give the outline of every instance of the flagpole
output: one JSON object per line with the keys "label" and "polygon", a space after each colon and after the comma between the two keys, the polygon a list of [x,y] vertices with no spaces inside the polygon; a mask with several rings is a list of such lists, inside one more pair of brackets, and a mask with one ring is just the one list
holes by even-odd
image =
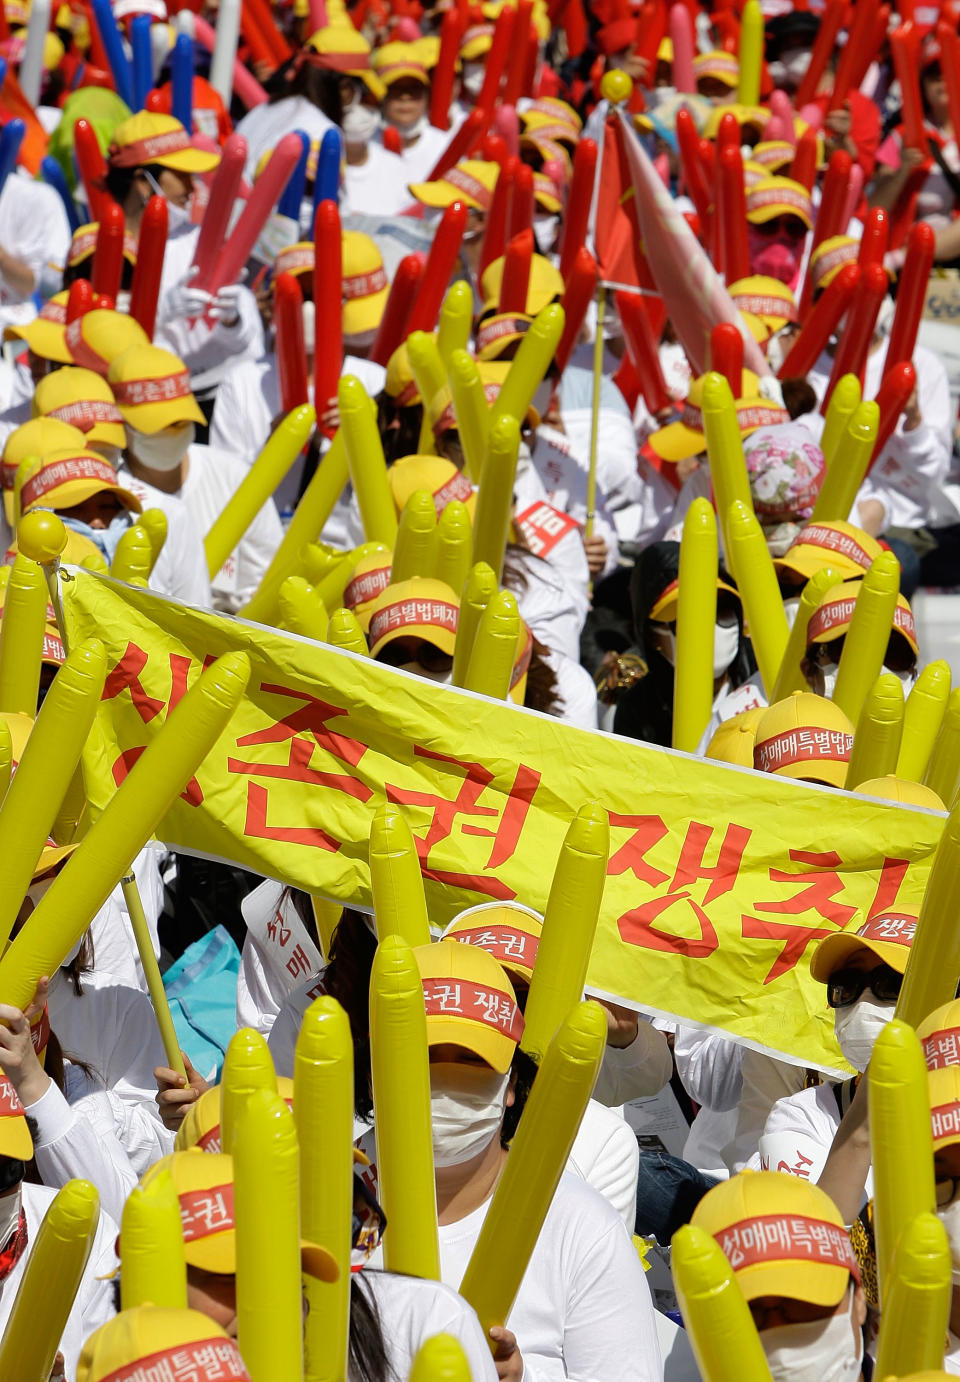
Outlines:
{"label": "flagpole", "polygon": [[589,465],[587,485],[587,511],[585,529],[585,539],[593,537],[596,503],[596,475],[598,444],[598,430],[603,362],[603,332],[605,316],[606,288],[601,281],[598,286],[596,332],[593,356],[593,378]]}

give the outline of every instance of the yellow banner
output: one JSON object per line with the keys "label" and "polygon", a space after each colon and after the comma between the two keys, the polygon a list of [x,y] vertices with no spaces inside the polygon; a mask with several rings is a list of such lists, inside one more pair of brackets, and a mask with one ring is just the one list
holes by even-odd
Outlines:
{"label": "yellow banner", "polygon": [[110,672],[83,762],[88,797],[99,810],[206,662],[233,648],[252,657],[254,677],[234,721],[163,822],[161,838],[178,849],[214,856],[350,905],[371,909],[366,846],[372,814],[385,799],[402,805],[418,840],[431,917],[441,925],[470,903],[517,898],[542,911],[565,830],[581,803],[597,798],[610,813],[611,849],[602,917],[589,972],[590,990],[660,1014],[725,1031],[739,1040],[824,1069],[843,1069],[821,986],[808,976],[811,949],[822,937],[893,909],[916,915],[944,817],[708,762],[630,740],[580,730],[546,716],[418,679],[330,647],[223,616],[198,611],[73,567],[60,571],[60,595],[68,645],[96,635],[107,647]]}

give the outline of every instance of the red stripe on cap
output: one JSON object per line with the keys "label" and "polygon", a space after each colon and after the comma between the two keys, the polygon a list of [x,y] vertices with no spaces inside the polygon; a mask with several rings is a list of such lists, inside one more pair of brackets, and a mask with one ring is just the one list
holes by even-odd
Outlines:
{"label": "red stripe on cap", "polygon": [[867,570],[874,559],[853,537],[841,531],[819,525],[809,525],[801,530],[792,544],[791,548],[806,544],[822,548],[844,556]]}
{"label": "red stripe on cap", "polygon": [[531,320],[526,317],[498,316],[485,321],[477,330],[476,344],[478,352],[500,339],[525,334],[531,324]]}
{"label": "red stripe on cap", "polygon": [[72,358],[77,365],[105,375],[108,369],[108,361],[94,350],[86,340],[83,333],[84,316],[81,316],[68,323],[65,329],[65,342]]}
{"label": "red stripe on cap", "polygon": [[520,962],[531,969],[535,962],[540,938],[519,929],[500,924],[492,927],[477,927],[457,932],[451,938],[459,942],[473,945],[486,950],[504,965]]}
{"label": "red stripe on cap", "polygon": [[809,219],[811,211],[811,199],[792,188],[751,188],[746,195],[746,209],[748,214],[772,205],[795,209]]}
{"label": "red stripe on cap", "polygon": [[390,581],[391,564],[388,560],[384,566],[363,573],[353,578],[345,588],[343,599],[345,607],[352,609],[361,604],[374,599],[388,586]]}
{"label": "red stripe on cap", "polygon": [[228,1382],[250,1382],[250,1378],[235,1342],[221,1334],[208,1339],[178,1343],[154,1353],[136,1358],[100,1378],[98,1382],[182,1382]]}
{"label": "red stripe on cap", "polygon": [[524,1020],[515,1001],[505,992],[469,981],[450,978],[423,978],[422,983],[427,1017],[459,1017],[485,1028],[493,1028],[518,1044],[524,1029]]}
{"label": "red stripe on cap", "polygon": [[234,1210],[234,1187],[231,1183],[199,1189],[178,1192],[184,1242],[193,1242],[216,1234],[234,1230],[235,1225]]}
{"label": "red stripe on cap", "polygon": [[471,483],[461,472],[457,471],[451,478],[432,493],[438,518],[447,505],[453,501],[467,502],[472,496],[473,490]]}
{"label": "red stripe on cap", "polygon": [[10,1117],[23,1116],[24,1108],[17,1095],[13,1085],[4,1073],[0,1070],[0,1117]]}
{"label": "red stripe on cap", "polygon": [[435,600],[403,599],[378,611],[370,621],[369,636],[371,646],[389,632],[411,626],[437,625],[455,634],[457,628],[458,608],[448,603]]}
{"label": "red stripe on cap", "polygon": [[484,209],[489,209],[492,199],[492,194],[480,180],[467,173],[460,166],[455,166],[444,174],[442,180],[455,187],[474,199]]}
{"label": "red stripe on cap", "polygon": [[112,144],[109,156],[110,163],[117,167],[135,167],[155,162],[158,158],[192,148],[191,140],[185,129],[181,128],[132,142],[121,147]]}
{"label": "red stripe on cap", "polygon": [[381,291],[388,286],[387,276],[382,266],[367,273],[345,276],[342,281],[342,294],[344,299],[349,300],[369,296]]}
{"label": "red stripe on cap", "polygon": [[106,400],[79,400],[51,410],[47,416],[66,422],[87,434],[98,422],[122,424],[122,416],[114,403]]}
{"label": "red stripe on cap", "polygon": [[960,1100],[948,1104],[937,1106],[931,1110],[931,1120],[933,1139],[939,1139],[946,1137],[960,1137]]}
{"label": "red stripe on cap", "polygon": [[850,1271],[856,1281],[860,1281],[859,1267],[846,1229],[830,1222],[799,1215],[780,1214],[760,1216],[740,1221],[714,1235],[734,1270],[738,1271],[758,1264],[786,1261],[798,1261],[839,1267]]}
{"label": "red stripe on cap", "polygon": [[921,1040],[925,1061],[928,1070],[942,1069],[960,1065],[960,1026],[937,1030]]}
{"label": "red stripe on cap", "polygon": [[44,304],[39,313],[39,319],[59,324],[66,324],[67,316],[65,303],[57,303],[50,300]]}
{"label": "red stripe on cap", "polygon": [[760,771],[773,772],[782,767],[799,763],[823,761],[838,762],[849,762],[853,736],[843,731],[804,727],[787,731],[754,745],[754,767]]}
{"label": "red stripe on cap", "polygon": [[277,256],[274,267],[275,275],[285,272],[290,273],[300,270],[312,270],[315,265],[315,255],[313,246],[294,248],[281,251]]}
{"label": "red stripe on cap", "polygon": [[914,916],[893,914],[888,912],[875,916],[863,924],[856,933],[858,937],[865,939],[893,943],[910,946],[914,938],[918,919]]}
{"label": "red stripe on cap", "polygon": [[769,296],[754,294],[738,294],[731,297],[739,310],[761,316],[771,316],[795,322],[799,319],[797,308],[793,301]]}
{"label": "red stripe on cap", "polygon": [[93,479],[100,481],[108,488],[118,489],[116,473],[108,463],[84,457],[78,457],[70,460],[60,461],[44,467],[24,484],[21,490],[21,507],[25,509],[42,497],[63,485],[76,480]]}
{"label": "red stripe on cap", "polygon": [[114,395],[118,404],[130,407],[167,402],[192,395],[189,372],[184,370],[160,377],[117,382],[112,385]]}

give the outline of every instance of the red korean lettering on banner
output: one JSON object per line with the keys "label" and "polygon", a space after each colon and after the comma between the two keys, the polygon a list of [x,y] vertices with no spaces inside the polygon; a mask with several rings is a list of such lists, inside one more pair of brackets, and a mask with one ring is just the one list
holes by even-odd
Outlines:
{"label": "red korean lettering on banner", "polygon": [[770,881],[804,885],[791,897],[776,901],[753,903],[754,911],[799,918],[812,911],[830,925],[775,921],[745,914],[741,918],[741,933],[745,939],[782,941],[781,949],[763,981],[765,985],[796,967],[810,943],[845,927],[858,911],[857,907],[838,901],[837,896],[843,889],[843,883],[837,871],[842,865],[841,857],[833,851],[819,852],[789,849],[790,861],[810,866],[798,873],[769,868]]}
{"label": "red korean lettering on banner", "polygon": [[[125,692],[129,692],[133,705],[144,724],[150,724],[165,710],[171,711],[187,691],[187,675],[194,662],[188,657],[169,653],[167,663],[170,676],[170,692],[167,699],[156,698],[146,691],[141,678],[148,665],[150,654],[135,643],[128,642],[124,652],[106,677],[101,700],[108,701],[117,698]],[[144,744],[130,747],[120,752],[112,765],[112,776],[118,788],[146,749]],[[179,796],[191,806],[200,806],[204,799],[202,790],[195,776]],[[208,665],[212,658],[208,658],[204,664]]]}

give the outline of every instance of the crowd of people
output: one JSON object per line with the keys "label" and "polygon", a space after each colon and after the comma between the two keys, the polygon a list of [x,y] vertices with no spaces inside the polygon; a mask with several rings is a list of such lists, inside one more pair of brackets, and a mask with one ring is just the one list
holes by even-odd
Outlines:
{"label": "crowd of people", "polygon": [[[29,982],[19,1002],[0,958],[0,1382],[429,1382],[814,1381],[960,1372],[960,962],[949,913],[957,846],[947,817],[960,793],[960,701],[939,648],[922,646],[910,602],[916,590],[960,587],[960,235],[960,13],[950,4],[528,0],[4,0],[0,14],[0,872],[0,938]],[[297,876],[257,877],[224,854],[172,847],[161,822],[51,974],[29,949],[91,827],[89,760],[53,772],[44,806],[23,804],[79,669],[56,594],[57,566],[217,616],[225,648],[239,619],[310,643],[443,688],[486,755],[491,700],[575,726],[571,754],[612,733],[653,747],[665,779],[679,760],[726,765],[729,796],[802,782],[836,812],[838,790],[937,818],[944,830],[924,904],[903,905],[885,870],[869,912],[815,890],[841,860],[786,839],[769,872],[809,863],[817,918],[797,960],[819,1046],[744,1040],[729,991],[730,1030],[705,1020],[685,992],[671,1015],[632,979],[591,1000],[587,958],[562,939],[560,910],[510,892],[454,909],[415,832],[393,853],[398,891],[326,896]],[[631,865],[638,903],[669,879],[640,855]],[[680,957],[696,950],[653,909],[650,927]],[[173,1031],[160,974],[177,975],[185,1020]],[[215,933],[239,954],[224,972],[203,945]],[[151,735],[164,720],[127,667]],[[646,786],[631,809],[658,810]]]}

